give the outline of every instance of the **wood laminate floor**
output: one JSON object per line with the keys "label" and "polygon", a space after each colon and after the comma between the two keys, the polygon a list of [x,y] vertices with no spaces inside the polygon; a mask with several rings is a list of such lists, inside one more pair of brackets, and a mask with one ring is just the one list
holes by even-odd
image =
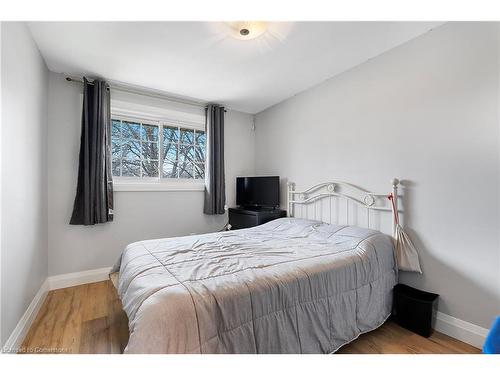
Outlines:
{"label": "wood laminate floor", "polygon": [[[34,353],[122,353],[128,339],[128,321],[115,290],[110,281],[105,281],[56,290],[50,292],[29,331],[22,345],[21,352]],[[401,353],[437,353],[441,354],[466,353],[480,353],[478,349],[462,342],[437,332],[429,338],[424,338],[402,328],[389,321],[374,331],[363,335],[351,343],[341,348],[338,352],[344,354],[354,353],[358,354]]]}

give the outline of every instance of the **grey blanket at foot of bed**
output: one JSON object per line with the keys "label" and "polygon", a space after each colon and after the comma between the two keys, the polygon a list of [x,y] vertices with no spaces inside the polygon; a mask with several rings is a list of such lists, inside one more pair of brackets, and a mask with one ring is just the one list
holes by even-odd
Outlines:
{"label": "grey blanket at foot of bed", "polygon": [[362,333],[378,327],[391,312],[392,290],[397,278],[392,239],[388,236],[376,231],[350,226],[336,226],[308,220],[283,218],[249,229],[182,237],[136,242],[127,247],[115,267],[119,272],[118,292],[129,319],[130,338],[125,353],[330,353]]}

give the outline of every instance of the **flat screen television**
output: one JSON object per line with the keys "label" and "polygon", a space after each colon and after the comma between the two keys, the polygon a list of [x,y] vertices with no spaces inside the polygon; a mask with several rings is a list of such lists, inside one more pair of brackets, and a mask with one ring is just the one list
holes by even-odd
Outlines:
{"label": "flat screen television", "polygon": [[262,176],[258,177],[237,177],[236,182],[236,202],[238,206],[247,207],[278,207],[280,202],[279,189],[280,191],[280,181],[279,176]]}

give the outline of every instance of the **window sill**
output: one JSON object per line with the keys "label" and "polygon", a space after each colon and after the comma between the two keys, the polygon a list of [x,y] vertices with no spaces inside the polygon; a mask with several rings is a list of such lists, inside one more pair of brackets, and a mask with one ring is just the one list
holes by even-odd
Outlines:
{"label": "window sill", "polygon": [[137,192],[160,191],[204,191],[204,186],[205,186],[203,181],[190,181],[186,182],[182,181],[162,182],[133,182],[113,181],[113,191],[118,192]]}

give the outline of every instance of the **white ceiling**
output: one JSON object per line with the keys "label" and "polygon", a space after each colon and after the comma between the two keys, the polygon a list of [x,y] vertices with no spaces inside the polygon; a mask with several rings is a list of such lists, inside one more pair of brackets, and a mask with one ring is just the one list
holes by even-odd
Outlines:
{"label": "white ceiling", "polygon": [[268,23],[268,32],[256,39],[247,41],[238,40],[231,37],[222,23],[197,22],[35,22],[28,25],[50,71],[78,75],[100,76],[112,81],[163,91],[170,94],[206,101],[221,103],[232,109],[250,113],[257,113],[300,92],[428,31],[441,24],[436,22],[306,22]]}

